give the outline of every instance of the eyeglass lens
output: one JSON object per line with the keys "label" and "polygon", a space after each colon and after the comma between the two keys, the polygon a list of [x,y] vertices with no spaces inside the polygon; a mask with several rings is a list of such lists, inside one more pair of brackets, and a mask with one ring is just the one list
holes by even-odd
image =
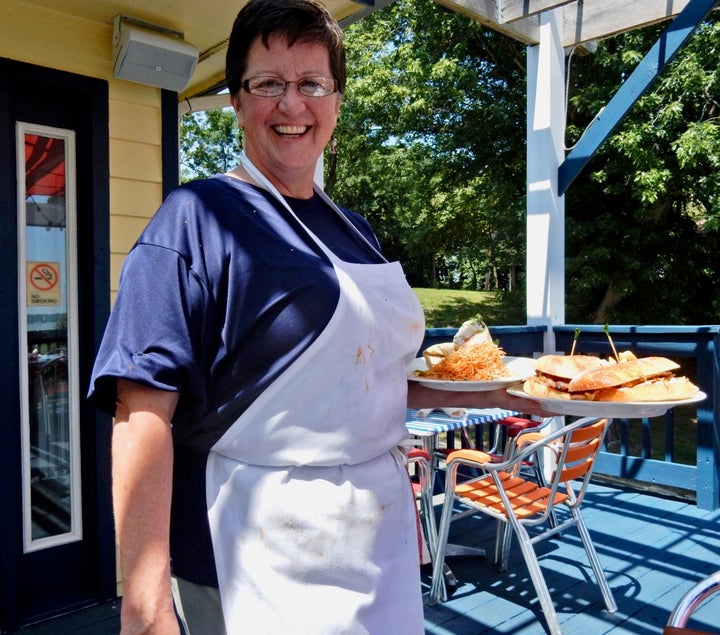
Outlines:
{"label": "eyeglass lens", "polygon": [[283,95],[290,84],[296,84],[298,92],[305,96],[312,97],[320,97],[330,95],[336,91],[336,81],[334,78],[320,77],[313,77],[303,78],[296,81],[287,81],[274,77],[257,77],[245,80],[242,84],[244,89],[252,94],[261,96],[272,97]]}

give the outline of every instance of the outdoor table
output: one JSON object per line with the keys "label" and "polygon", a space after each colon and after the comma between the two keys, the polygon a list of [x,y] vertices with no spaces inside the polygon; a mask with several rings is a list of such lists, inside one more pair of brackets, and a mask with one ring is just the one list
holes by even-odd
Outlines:
{"label": "outdoor table", "polygon": [[420,410],[406,409],[406,428],[410,434],[420,438],[424,449],[432,458],[437,448],[437,441],[438,435],[467,427],[489,423],[512,416],[517,416],[522,413],[499,408],[488,408],[484,409],[457,409],[463,412],[463,416],[451,416],[440,409],[433,410],[424,416],[417,415]]}

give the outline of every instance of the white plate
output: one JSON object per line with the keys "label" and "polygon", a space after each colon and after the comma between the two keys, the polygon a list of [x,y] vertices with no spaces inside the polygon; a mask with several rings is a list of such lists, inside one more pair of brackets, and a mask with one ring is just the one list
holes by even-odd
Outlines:
{"label": "white plate", "polygon": [[426,378],[413,374],[418,370],[427,370],[427,365],[423,357],[416,358],[408,367],[407,375],[409,380],[418,382],[427,387],[434,389],[460,392],[475,391],[488,391],[506,388],[523,381],[528,377],[535,374],[535,360],[530,358],[505,356],[502,362],[514,375],[493,380],[473,381],[443,380]]}
{"label": "white plate", "polygon": [[557,399],[538,397],[528,394],[521,388],[508,388],[507,392],[512,395],[535,401],[543,407],[546,411],[560,415],[583,416],[600,416],[612,418],[639,418],[660,416],[673,407],[692,404],[702,401],[708,396],[704,393],[699,391],[693,398],[676,401],[642,402],[610,402],[575,400]]}

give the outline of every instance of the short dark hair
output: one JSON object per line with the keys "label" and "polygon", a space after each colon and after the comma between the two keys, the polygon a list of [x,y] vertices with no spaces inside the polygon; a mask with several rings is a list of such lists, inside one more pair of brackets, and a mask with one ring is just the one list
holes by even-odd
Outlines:
{"label": "short dark hair", "polygon": [[273,35],[279,35],[285,38],[290,47],[297,42],[316,42],[324,45],[328,49],[331,72],[338,83],[339,94],[344,94],[346,79],[346,55],[340,27],[326,8],[314,0],[249,0],[237,15],[230,35],[226,57],[226,83],[231,95],[236,95],[240,89],[242,80],[247,67],[248,50],[258,36],[264,45],[268,46],[269,38]]}

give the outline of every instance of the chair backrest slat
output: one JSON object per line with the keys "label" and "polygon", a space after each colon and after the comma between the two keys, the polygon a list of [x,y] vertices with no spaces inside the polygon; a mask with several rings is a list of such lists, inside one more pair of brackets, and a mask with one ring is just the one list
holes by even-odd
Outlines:
{"label": "chair backrest slat", "polygon": [[586,475],[592,467],[593,459],[589,459],[580,464],[564,468],[561,473],[560,477],[560,481],[567,484],[569,482],[580,478]]}
{"label": "chair backrest slat", "polygon": [[583,460],[594,455],[599,443],[599,435],[584,441],[579,445],[572,440],[565,457],[565,464],[573,464]]}
{"label": "chair backrest slat", "polygon": [[602,419],[590,425],[579,428],[572,432],[573,442],[582,442],[592,438],[604,429],[606,420]]}

